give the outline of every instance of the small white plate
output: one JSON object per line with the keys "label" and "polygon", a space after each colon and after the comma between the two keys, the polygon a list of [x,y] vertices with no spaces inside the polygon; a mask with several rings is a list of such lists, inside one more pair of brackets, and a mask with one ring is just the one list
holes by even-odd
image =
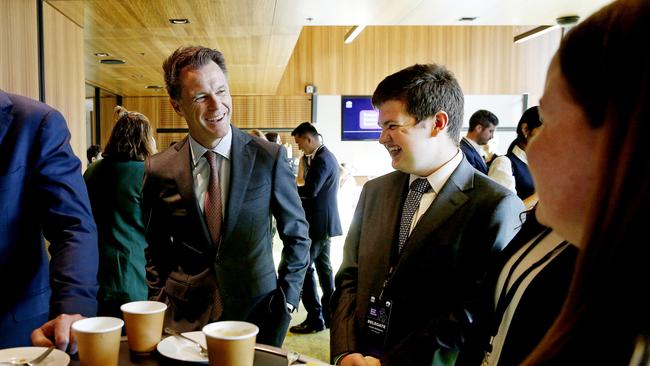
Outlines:
{"label": "small white plate", "polygon": [[[0,350],[0,362],[9,362],[14,361],[27,362],[37,357],[47,350],[47,347],[19,347]],[[70,357],[64,352],[57,349],[54,349],[45,359],[38,364],[40,366],[67,366],[70,361]]]}
{"label": "small white plate", "polygon": [[[158,343],[157,348],[158,352],[162,355],[169,358],[181,361],[201,363],[208,364],[208,358],[200,355],[200,350],[198,346],[191,342],[175,336],[170,336],[165,338]],[[200,343],[205,347],[206,345],[206,340],[202,331],[195,331],[191,332],[186,332],[181,334]]]}

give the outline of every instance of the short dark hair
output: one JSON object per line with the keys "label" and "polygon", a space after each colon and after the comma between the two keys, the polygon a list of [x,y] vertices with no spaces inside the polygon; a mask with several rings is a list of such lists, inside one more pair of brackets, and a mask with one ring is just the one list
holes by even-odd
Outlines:
{"label": "short dark hair", "polygon": [[86,150],[88,163],[91,163],[93,158],[97,158],[101,153],[101,149],[100,145],[96,144],[94,144],[90,146]]}
{"label": "short dark hair", "polygon": [[266,139],[271,142],[278,142],[280,135],[276,132],[266,132],[265,135]]}
{"label": "short dark hair", "polygon": [[487,110],[481,109],[472,114],[469,120],[469,131],[473,131],[476,127],[476,126],[481,125],[483,128],[487,128],[491,125],[497,126],[499,122],[498,117],[491,112]]}
{"label": "short dark hair", "polygon": [[211,61],[215,62],[227,77],[227,72],[225,59],[223,55],[220,51],[200,46],[188,46],[186,47],[180,47],[173,52],[163,63],[164,78],[166,89],[171,99],[176,100],[180,100],[181,90],[179,76],[182,70],[186,67],[193,69],[199,68],[207,64]]}
{"label": "short dark hair", "polygon": [[312,123],[308,122],[304,122],[299,125],[292,131],[291,136],[302,136],[306,134],[308,134],[316,138],[319,134],[317,130],[313,125]]}
{"label": "short dark hair", "polygon": [[406,111],[416,119],[418,123],[427,118],[433,116],[440,111],[446,112],[449,117],[447,132],[453,141],[458,141],[460,137],[460,130],[462,125],[464,98],[462,90],[452,72],[448,70],[444,66],[435,64],[416,64],[388,76],[380,82],[372,96],[372,104],[377,108],[386,101],[393,100],[400,100],[406,104]]}

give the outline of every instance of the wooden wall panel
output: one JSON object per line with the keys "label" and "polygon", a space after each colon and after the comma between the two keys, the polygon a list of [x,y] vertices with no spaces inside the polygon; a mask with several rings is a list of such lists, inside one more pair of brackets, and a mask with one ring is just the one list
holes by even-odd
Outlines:
{"label": "wooden wall panel", "polygon": [[513,37],[518,33],[519,27],[503,26],[446,26],[442,27],[412,26],[397,27],[377,26],[368,27],[350,44],[344,44],[343,39],[349,27],[304,27],[275,95],[304,95],[305,84],[315,84],[320,94],[370,95],[384,77],[414,63],[437,63],[445,65],[455,74],[466,94],[517,94],[525,92],[541,94],[548,63],[559,43],[559,31],[549,33],[521,45],[513,43]]}
{"label": "wooden wall panel", "polygon": [[[293,140],[287,130],[295,128],[301,122],[311,120],[311,98],[307,96],[233,96],[233,109],[232,122],[234,126],[243,129],[249,129],[256,128],[268,130],[282,129],[281,136],[284,142],[292,142]],[[154,130],[161,128],[187,128],[186,122],[174,112],[167,97],[123,97],[123,104],[128,110],[142,113],[149,118]],[[171,141],[177,141],[186,134],[173,132],[169,133],[156,133],[157,142],[160,149],[167,147]],[[104,135],[105,126],[102,124],[102,135]],[[112,121],[110,125],[106,128],[112,128]]]}
{"label": "wooden wall panel", "polygon": [[0,0],[0,88],[8,92],[21,95],[38,100],[39,96],[38,65],[38,55],[36,1],[16,0]]}
{"label": "wooden wall panel", "polygon": [[44,59],[45,63],[45,93],[46,103],[60,111],[65,118],[72,135],[71,144],[74,151],[82,162],[84,168],[86,164],[86,149],[89,144],[87,140],[84,103],[85,99],[84,69],[83,58],[84,40],[83,29],[48,4],[43,2]]}
{"label": "wooden wall panel", "polygon": [[99,100],[100,116],[100,139],[99,143],[103,150],[109,138],[113,128],[115,124],[114,113],[114,109],[117,105],[116,101],[116,97],[113,95],[107,95],[103,96],[100,96]]}

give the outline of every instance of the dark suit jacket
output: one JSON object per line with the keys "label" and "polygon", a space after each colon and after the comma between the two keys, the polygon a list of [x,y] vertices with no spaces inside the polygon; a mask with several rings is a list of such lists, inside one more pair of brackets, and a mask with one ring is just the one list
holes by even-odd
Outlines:
{"label": "dark suit jacket", "polygon": [[[309,247],[308,228],[292,174],[286,162],[285,150],[279,145],[254,138],[232,126],[232,134],[230,189],[225,210],[221,244],[218,252],[211,242],[205,222],[194,192],[190,144],[188,138],[147,160],[143,197],[146,228],[148,269],[147,273],[151,296],[169,304],[167,322],[186,330],[199,329],[208,322],[216,320],[213,305],[214,290],[217,286],[223,302],[223,314],[221,320],[248,320],[260,326],[258,342],[280,345],[284,338],[290,317],[287,311],[285,300],[297,307],[305,272],[309,262]],[[272,255],[271,214],[276,218],[278,231],[284,245],[277,275]]]}
{"label": "dark suit jacket", "polygon": [[[490,258],[508,243],[520,225],[519,214],[524,209],[521,200],[511,192],[477,171],[464,159],[414,228],[384,293],[384,298],[394,300],[385,354],[381,359],[381,365],[431,365],[433,351],[442,347],[455,348],[466,328],[477,307],[476,303]],[[408,188],[409,175],[397,171],[369,181],[364,185],[345,244],[343,262],[336,278],[336,289],[332,301],[331,353],[333,357],[345,352],[365,352],[363,333],[369,295],[379,295],[390,266],[392,254],[396,246],[401,210]]]}
{"label": "dark suit jacket", "polygon": [[334,155],[323,145],[316,153],[312,160],[305,178],[305,185],[298,187],[298,190],[309,226],[309,235],[312,240],[321,240],[327,237],[340,236],[342,232],[337,204],[337,197],[339,181],[339,165]]}
{"label": "dark suit jacket", "polygon": [[[69,143],[70,135],[62,115],[47,105],[27,98],[0,91],[0,278],[4,279],[2,300],[0,304],[0,347],[28,345],[35,316],[44,320],[62,313],[80,313],[91,317],[96,313],[97,273],[98,258],[96,230],[84,182],[81,175],[81,163],[74,154]],[[49,266],[43,236],[50,242],[49,251],[52,257]]]}
{"label": "dark suit jacket", "polygon": [[462,150],[468,162],[476,169],[484,174],[488,175],[488,168],[486,164],[481,156],[471,144],[464,138],[462,138],[459,145],[460,149]]}

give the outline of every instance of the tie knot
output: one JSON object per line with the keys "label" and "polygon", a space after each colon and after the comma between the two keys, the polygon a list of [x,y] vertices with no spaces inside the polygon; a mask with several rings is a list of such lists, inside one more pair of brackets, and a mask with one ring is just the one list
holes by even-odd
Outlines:
{"label": "tie knot", "polygon": [[431,187],[427,179],[421,178],[420,178],[413,181],[410,186],[410,190],[412,190],[422,194],[426,193]]}
{"label": "tie knot", "polygon": [[217,158],[215,152],[211,150],[207,150],[204,155],[211,169],[217,168],[216,167]]}

